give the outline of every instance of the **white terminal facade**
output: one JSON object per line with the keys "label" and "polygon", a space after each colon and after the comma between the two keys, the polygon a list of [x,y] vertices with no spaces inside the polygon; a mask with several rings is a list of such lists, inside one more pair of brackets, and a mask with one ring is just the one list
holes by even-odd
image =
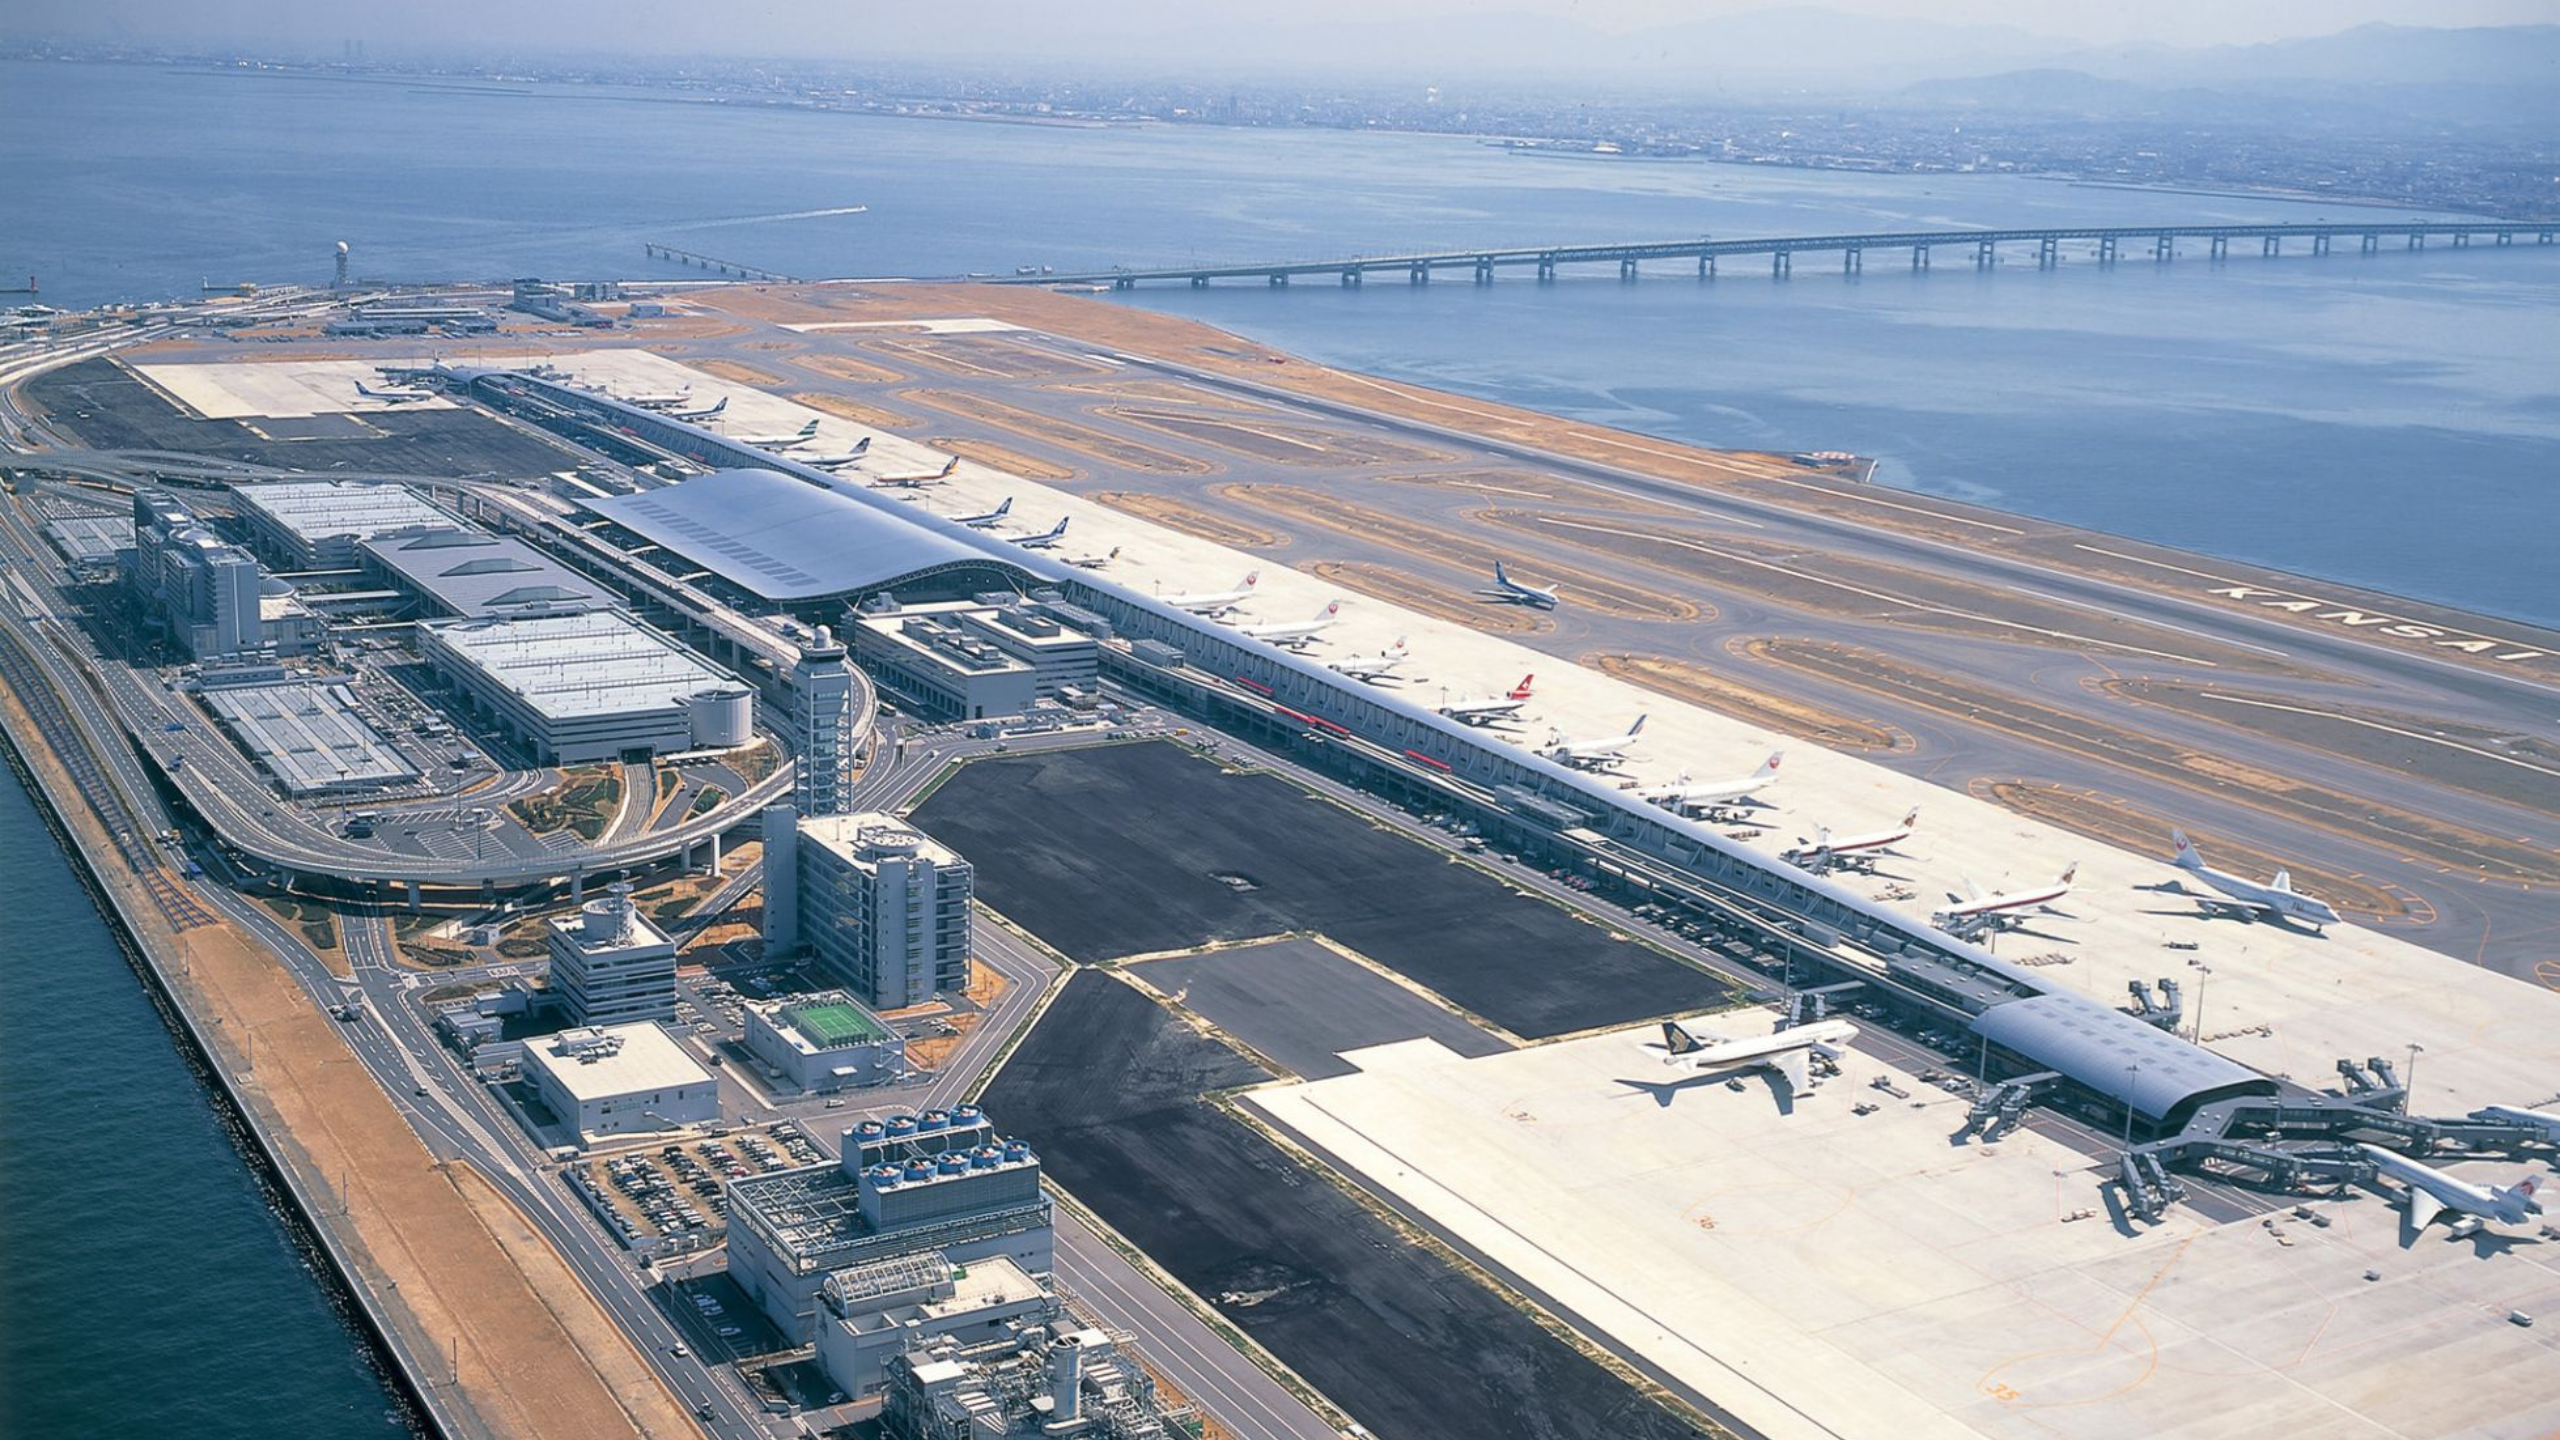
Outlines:
{"label": "white terminal facade", "polygon": [[721,1110],[717,1080],[689,1057],[655,1022],[600,1027],[577,1027],[526,1044],[523,1067],[543,1105],[586,1140],[656,1132],[717,1120]]}
{"label": "white terminal facade", "polygon": [[416,639],[420,655],[454,683],[474,706],[546,764],[575,764],[741,746],[753,739],[754,692],[674,640],[620,612],[605,610],[577,614],[474,619],[419,626]]}
{"label": "white terminal facade", "polygon": [[805,818],[779,806],[767,812],[765,936],[768,953],[779,954],[805,943],[823,968],[872,1009],[886,1011],[923,1003],[938,991],[957,993],[967,988],[972,940],[973,867],[962,856],[891,815],[875,812]]}
{"label": "white terminal facade", "polygon": [[638,912],[630,898],[628,885],[616,884],[606,897],[585,902],[576,915],[549,920],[547,940],[551,961],[549,985],[577,1025],[591,1025],[675,1019],[677,995],[677,958],[675,942]]}

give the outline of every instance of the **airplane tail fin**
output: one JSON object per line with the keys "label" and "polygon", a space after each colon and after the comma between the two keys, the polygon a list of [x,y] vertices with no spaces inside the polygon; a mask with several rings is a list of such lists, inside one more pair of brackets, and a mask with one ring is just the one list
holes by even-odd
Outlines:
{"label": "airplane tail fin", "polygon": [[1645,714],[1640,714],[1627,733],[1631,738],[1641,733],[1649,717],[1649,713]]}
{"label": "airplane tail fin", "polygon": [[1250,591],[1258,584],[1259,569],[1250,571],[1243,579],[1239,588]]}
{"label": "airplane tail fin", "polygon": [[1338,599],[1330,602],[1318,615],[1315,619],[1322,620],[1330,620],[1337,615],[1341,607],[1341,603]]}
{"label": "airplane tail fin", "polygon": [[2181,868],[2192,869],[2203,869],[2202,858],[2192,843],[2182,830],[2173,828],[2173,863]]}
{"label": "airplane tail fin", "polygon": [[1775,775],[1783,762],[1784,750],[1779,750],[1771,753],[1755,773],[1754,779]]}
{"label": "airplane tail fin", "polygon": [[1534,680],[1534,673],[1525,675],[1520,683],[1507,693],[1506,698],[1524,700],[1530,697],[1532,684]]}
{"label": "airplane tail fin", "polygon": [[1676,1058],[1693,1052],[1701,1048],[1700,1042],[1676,1020],[1665,1020],[1661,1026],[1668,1058]]}
{"label": "airplane tail fin", "polygon": [[2067,887],[2075,882],[2078,862],[2069,864],[2061,874],[2057,883]]}
{"label": "airplane tail fin", "polygon": [[859,457],[867,453],[872,437],[864,434],[851,448],[850,454]]}
{"label": "airplane tail fin", "polygon": [[1902,818],[1901,828],[1907,831],[1916,830],[1917,819],[1919,812],[1919,808],[1915,806]]}
{"label": "airplane tail fin", "polygon": [[816,419],[806,422],[798,433],[805,437],[813,437],[818,433],[819,423]]}
{"label": "airplane tail fin", "polygon": [[1504,563],[1501,559],[1497,558],[1494,562],[1495,577],[1497,584],[1504,585],[1510,584]]}
{"label": "airplane tail fin", "polygon": [[2512,1186],[2493,1189],[2493,1196],[2504,1206],[2511,1204],[2522,1214],[2539,1214],[2544,1210],[2536,1195],[2543,1185],[2543,1177],[2529,1174]]}
{"label": "airplane tail fin", "polygon": [[2270,888],[2277,891],[2290,893],[2294,890],[2289,871],[2285,870],[2278,870],[2270,882]]}
{"label": "airplane tail fin", "polygon": [[960,459],[956,455],[949,458],[937,476],[937,478],[946,478],[954,474]]}

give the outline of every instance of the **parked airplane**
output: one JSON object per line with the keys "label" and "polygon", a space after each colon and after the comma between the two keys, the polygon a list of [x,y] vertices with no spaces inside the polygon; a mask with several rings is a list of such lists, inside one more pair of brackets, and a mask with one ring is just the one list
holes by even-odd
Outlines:
{"label": "parked airplane", "polygon": [[668,412],[668,418],[680,421],[693,422],[716,421],[725,411],[728,397],[724,396],[710,407],[692,410],[681,410]]}
{"label": "parked airplane", "polygon": [[1066,562],[1074,567],[1095,570],[1103,568],[1117,559],[1122,547],[1115,546],[1107,553],[1097,556],[1089,555],[1085,556],[1069,557]]}
{"label": "parked airplane", "polygon": [[847,451],[832,455],[802,457],[802,462],[817,468],[833,471],[855,464],[865,457],[872,438],[866,435],[859,440]]}
{"label": "parked airplane", "polygon": [[1567,737],[1559,730],[1551,730],[1549,743],[1537,752],[1541,756],[1572,768],[1585,769],[1600,769],[1614,763],[1639,736],[1649,717],[1641,714],[1627,732],[1623,734],[1588,740],[1578,740]]}
{"label": "parked airplane", "polygon": [[1791,1096],[1805,1096],[1821,1083],[1812,1061],[1817,1057],[1836,1063],[1859,1032],[1859,1027],[1846,1019],[1825,1019],[1781,1030],[1764,1037],[1728,1038],[1710,1032],[1694,1031],[1678,1020],[1661,1022],[1666,1065],[1704,1072],[1747,1068],[1773,1070],[1783,1079]]}
{"label": "parked airplane", "polygon": [[1336,623],[1341,602],[1336,600],[1327,605],[1313,620],[1298,622],[1270,622],[1239,625],[1232,627],[1239,634],[1290,649],[1301,649],[1316,639],[1321,632]]}
{"label": "parked airplane", "polygon": [[1228,591],[1166,595],[1160,594],[1156,597],[1160,602],[1195,615],[1216,618],[1230,612],[1250,596],[1259,579],[1259,569],[1248,572],[1236,588]]}
{"label": "parked airplane", "polygon": [[1507,603],[1520,604],[1542,609],[1555,609],[1560,603],[1557,589],[1536,587],[1512,581],[1508,577],[1504,562],[1497,558],[1494,565],[1494,587],[1478,592],[1484,597]]}
{"label": "parked airplane", "polygon": [[394,405],[419,402],[437,398],[434,392],[408,389],[377,391],[371,389],[360,381],[354,386],[361,397]]}
{"label": "parked airplane", "polygon": [[1837,867],[1871,870],[1876,855],[1908,838],[1915,830],[1918,811],[1915,806],[1894,829],[1836,838],[1826,827],[1818,829],[1812,842],[1799,841],[1796,847],[1782,852],[1782,860],[1821,873]]}
{"label": "parked airplane", "polygon": [[2531,1174],[2509,1187],[2485,1187],[2467,1182],[2421,1162],[2371,1144],[2358,1145],[2382,1172],[2406,1186],[2404,1201],[2411,1230],[2420,1232],[2448,1209],[2478,1220],[2513,1225],[2526,1223],[2529,1216],[2544,1213],[2537,1196],[2543,1177]]}
{"label": "parked airplane", "polygon": [[2470,1118],[2477,1120],[2494,1120],[2533,1128],[2539,1131],[2545,1143],[2560,1145],[2560,1116],[2539,1111],[2504,1105],[2490,1105],[2471,1112]]}
{"label": "parked airplane", "polygon": [[958,457],[954,456],[947,460],[941,469],[930,474],[912,475],[878,476],[871,477],[871,483],[876,487],[918,489],[944,484],[953,475],[959,462]]}
{"label": "parked airplane", "polygon": [[2180,888],[2208,914],[2227,913],[2248,922],[2263,917],[2300,921],[2316,928],[2343,921],[2335,909],[2324,901],[2294,891],[2289,872],[2280,870],[2264,884],[2208,866],[2183,831],[2173,829],[2174,854],[2172,863],[2222,894],[2220,899]]}
{"label": "parked airplane", "polygon": [[1677,811],[1721,809],[1730,806],[1768,786],[1775,779],[1784,753],[1776,750],[1750,775],[1718,782],[1692,782],[1684,770],[1672,785],[1638,790],[1639,797],[1651,804]]}
{"label": "parked airplane", "polygon": [[1013,502],[1012,497],[1008,496],[994,510],[975,515],[951,517],[955,523],[974,529],[988,529],[1002,521],[1009,515]]}
{"label": "parked airplane", "polygon": [[1373,682],[1389,677],[1410,659],[1405,639],[1400,637],[1391,648],[1373,655],[1355,657],[1329,662],[1326,669],[1356,680]]}
{"label": "parked airplane", "polygon": [[1071,517],[1063,517],[1051,531],[1004,537],[1012,543],[1027,549],[1044,550],[1052,548],[1062,539],[1067,531]]}
{"label": "parked airplane", "polygon": [[1965,938],[1986,931],[2005,930],[2024,923],[2024,912],[2048,905],[2070,894],[2078,869],[2075,862],[2064,870],[2055,883],[2025,891],[1984,893],[1968,879],[1964,899],[1949,893],[1949,906],[1932,914],[1931,923],[1935,928]]}
{"label": "parked airplane", "polygon": [[638,393],[614,396],[624,403],[652,410],[672,410],[687,403],[690,397],[690,385],[674,392]]}
{"label": "parked airplane", "polygon": [[740,443],[770,450],[792,449],[807,444],[817,437],[819,422],[811,419],[799,431],[788,434],[778,435],[732,437]]}
{"label": "parked airplane", "polygon": [[1534,677],[1528,674],[1512,689],[1503,695],[1490,697],[1464,697],[1454,700],[1445,700],[1438,708],[1438,714],[1470,725],[1483,726],[1516,715],[1531,697],[1531,688]]}

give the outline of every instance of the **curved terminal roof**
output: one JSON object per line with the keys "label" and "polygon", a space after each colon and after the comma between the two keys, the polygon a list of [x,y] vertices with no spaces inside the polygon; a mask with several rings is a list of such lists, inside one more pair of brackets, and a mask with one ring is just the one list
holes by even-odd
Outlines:
{"label": "curved terminal roof", "polygon": [[766,601],[794,602],[885,588],[928,572],[960,565],[982,566],[997,563],[985,552],[831,488],[770,469],[733,469],[713,472],[660,489],[588,501],[586,507]]}
{"label": "curved terminal roof", "polygon": [[2059,1073],[2092,1091],[2122,1101],[2129,1095],[2135,1111],[2154,1122],[2182,1121],[2202,1103],[2244,1094],[2277,1094],[2280,1088],[2274,1080],[2125,1013],[2072,994],[2057,992],[1996,1004],[1972,1020],[1971,1031],[2010,1052]]}

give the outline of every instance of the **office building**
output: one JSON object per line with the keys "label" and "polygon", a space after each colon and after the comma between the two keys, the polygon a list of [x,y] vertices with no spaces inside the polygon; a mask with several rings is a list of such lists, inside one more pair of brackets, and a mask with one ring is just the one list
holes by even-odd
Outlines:
{"label": "office building", "polygon": [[576,915],[549,920],[550,988],[566,1007],[574,1024],[609,1025],[645,1020],[675,1019],[677,958],[675,943],[635,909],[628,884],[615,884],[604,898],[587,901]]}
{"label": "office building", "polygon": [[653,1022],[601,1027],[580,1027],[526,1043],[522,1067],[544,1107],[586,1140],[668,1130],[717,1120],[720,1112],[718,1087],[714,1078]]}
{"label": "office building", "polygon": [[805,945],[825,971],[875,1011],[892,1011],[923,1003],[937,991],[960,992],[968,986],[972,936],[973,867],[955,852],[886,813],[789,817],[769,813],[766,834],[765,938],[769,954]]}
{"label": "office building", "polygon": [[1032,608],[968,603],[900,607],[861,614],[853,621],[855,657],[876,677],[933,719],[979,719],[1023,715],[1039,700],[1092,691],[1097,684],[1099,652],[1096,640]]}
{"label": "office building", "polygon": [[182,504],[164,492],[144,490],[134,494],[134,557],[127,583],[144,612],[192,657],[200,661],[258,653],[265,643],[261,612],[268,578],[250,553],[217,537]]}

